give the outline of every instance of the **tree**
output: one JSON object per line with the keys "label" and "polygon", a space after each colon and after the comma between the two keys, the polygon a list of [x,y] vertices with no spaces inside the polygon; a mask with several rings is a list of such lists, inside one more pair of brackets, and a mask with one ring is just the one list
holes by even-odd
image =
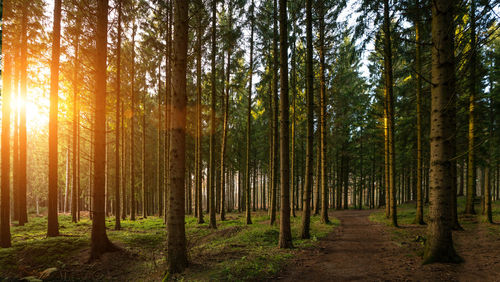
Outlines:
{"label": "tree", "polygon": [[452,237],[452,221],[450,209],[454,182],[452,178],[455,175],[453,171],[455,167],[450,164],[454,154],[455,130],[454,117],[455,107],[450,105],[455,103],[455,74],[454,43],[453,12],[453,1],[445,0],[432,0],[432,65],[431,108],[430,158],[430,198],[428,236],[424,252],[424,263],[443,262],[460,262],[461,260],[454,249]]}
{"label": "tree", "polygon": [[94,147],[93,196],[93,215],[91,237],[90,261],[99,258],[103,253],[117,250],[117,247],[112,244],[109,240],[106,233],[105,218],[105,166],[106,144],[106,78],[107,56],[107,38],[108,16],[108,0],[98,0],[97,5],[96,47],[95,70],[95,106]]}
{"label": "tree", "polygon": [[277,0],[273,0],[273,48],[272,79],[272,133],[271,137],[272,143],[271,164],[271,195],[270,224],[274,225],[276,219],[277,201],[278,167],[278,151],[279,149],[278,138],[278,70],[278,9]]}
{"label": "tree", "polygon": [[[10,216],[10,115],[11,115],[10,111],[12,72],[12,59],[9,48],[8,50],[9,45],[4,43],[3,49],[4,56],[3,57],[4,63],[2,77],[3,81],[2,98],[2,119],[1,142],[1,167],[0,214],[0,248],[6,248],[11,247]],[[10,1],[5,1],[2,8],[3,14],[3,20],[6,20],[2,25],[2,41],[5,42],[10,32],[10,26],[6,26],[5,24],[12,15]]]}
{"label": "tree", "polygon": [[122,0],[118,0],[117,3],[118,18],[117,21],[117,35],[116,58],[116,92],[115,119],[116,123],[115,128],[115,208],[115,230],[121,230],[120,213],[120,196],[121,182],[120,180],[123,175],[121,175],[120,156],[120,121],[121,117],[120,115],[121,111],[120,107],[121,103],[121,98],[120,94],[121,88],[121,40],[122,26],[121,28],[122,20]]}
{"label": "tree", "polygon": [[174,5],[174,29],[173,52],[173,66],[172,79],[173,83],[172,104],[172,110],[176,113],[176,118],[171,120],[171,135],[169,171],[169,179],[170,187],[169,191],[167,230],[168,234],[167,257],[167,262],[169,273],[175,273],[182,272],[188,265],[185,230],[185,209],[184,205],[185,185],[185,162],[186,140],[186,104],[187,100],[186,85],[186,74],[188,39],[188,32],[189,20],[188,13],[189,1],[181,0],[175,0]]}
{"label": "tree", "polygon": [[389,5],[388,0],[384,0],[384,21],[383,25],[384,41],[384,65],[385,87],[385,96],[387,116],[387,133],[388,165],[389,192],[390,212],[391,222],[393,226],[397,226],[397,206],[396,202],[395,173],[396,173],[395,166],[395,159],[394,116],[394,104],[393,85],[392,54],[391,37],[390,24]]}
{"label": "tree", "polygon": [[475,147],[475,127],[476,89],[476,66],[477,62],[476,29],[476,20],[475,1],[471,1],[470,16],[470,41],[471,51],[469,63],[470,73],[468,84],[469,84],[469,106],[468,151],[467,183],[465,214],[475,214],[474,204],[476,180]]}
{"label": "tree", "polygon": [[288,93],[288,54],[287,7],[287,0],[280,0],[279,10],[280,8],[280,84],[281,88],[280,103],[280,164],[281,203],[280,225],[279,248],[293,248],[290,222],[290,182],[289,137],[289,110],[290,112]]}
{"label": "tree", "polygon": [[54,14],[52,48],[50,96],[49,138],[49,169],[48,218],[48,228],[47,235],[51,237],[59,235],[58,224],[57,198],[58,188],[58,107],[59,71],[60,49],[61,12],[61,0],[56,0],[54,4]]}
{"label": "tree", "polygon": [[[417,177],[416,181],[417,197],[417,209],[415,222],[421,225],[425,223],[423,219],[423,201],[422,178],[422,126],[421,122],[422,116],[421,112],[422,80],[421,73],[422,75],[421,50],[421,39],[420,34],[421,30],[420,23],[420,17],[415,20],[415,42],[416,40],[415,51],[416,57],[415,59],[417,80],[416,85],[416,98],[417,132]],[[418,0],[416,2],[416,9],[419,10],[420,9]]]}
{"label": "tree", "polygon": [[210,228],[217,228],[216,224],[216,220],[215,193],[215,134],[216,128],[215,124],[216,98],[216,51],[217,44],[216,39],[216,24],[217,0],[212,0],[212,30],[211,41],[212,39],[211,68],[212,73],[211,76],[211,97],[210,120],[210,145],[209,168],[208,182],[209,192],[209,207],[210,217],[209,224]]}
{"label": "tree", "polygon": [[313,78],[313,64],[312,60],[313,56],[312,37],[312,0],[306,0],[306,59],[306,84],[307,124],[306,156],[305,181],[305,185],[303,199],[302,224],[301,227],[301,239],[308,239],[310,236],[310,208],[312,188],[313,168],[313,142],[314,120],[314,104],[313,93],[314,89]]}
{"label": "tree", "polygon": [[204,223],[203,217],[202,194],[202,154],[201,152],[202,148],[201,144],[202,134],[202,114],[201,110],[202,104],[202,72],[201,68],[202,52],[202,42],[204,30],[202,22],[203,18],[204,7],[201,0],[196,0],[197,11],[196,16],[197,21],[196,36],[196,46],[197,50],[196,63],[196,90],[197,94],[196,99],[196,119],[197,121],[196,136],[195,181],[196,196],[198,221],[199,224]]}
{"label": "tree", "polygon": [[24,3],[22,10],[21,39],[20,62],[21,60],[20,81],[20,98],[23,103],[21,103],[19,118],[19,158],[18,169],[19,173],[18,178],[18,216],[18,223],[22,226],[28,221],[27,214],[26,198],[27,182],[27,138],[26,115],[27,87],[27,73],[28,65],[27,61],[28,51],[28,11],[29,3]]}
{"label": "tree", "polygon": [[133,21],[132,34],[132,48],[131,85],[131,107],[130,130],[130,186],[131,188],[130,193],[131,197],[130,206],[130,219],[135,220],[136,207],[135,192],[135,129],[135,125],[134,118],[136,109],[135,102],[135,58],[136,54],[135,49],[135,37],[137,28],[134,17]]}
{"label": "tree", "polygon": [[328,214],[328,191],[327,182],[326,155],[327,151],[326,144],[326,102],[325,69],[325,45],[324,40],[325,28],[324,17],[325,13],[323,0],[319,0],[318,3],[319,7],[318,11],[319,17],[319,33],[320,65],[320,140],[320,144],[319,148],[320,152],[320,177],[322,178],[317,180],[321,182],[320,186],[321,188],[321,223],[329,223]]}
{"label": "tree", "polygon": [[255,7],[254,4],[254,0],[252,0],[250,8],[250,30],[251,28],[250,36],[250,51],[249,74],[248,96],[247,107],[247,117],[246,140],[246,167],[245,182],[247,203],[246,204],[246,224],[252,224],[251,218],[250,205],[250,176],[250,163],[251,141],[251,126],[252,118],[251,114],[252,110],[252,90],[253,66],[254,62],[253,61],[254,35],[254,11]]}

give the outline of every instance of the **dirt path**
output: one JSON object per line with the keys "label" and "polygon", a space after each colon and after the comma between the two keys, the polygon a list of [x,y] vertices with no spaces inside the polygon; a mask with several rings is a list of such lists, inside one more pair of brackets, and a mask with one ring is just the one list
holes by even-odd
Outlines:
{"label": "dirt path", "polygon": [[[475,248],[473,253],[467,253],[460,247],[465,238],[460,238],[470,235],[465,232],[457,236],[457,250],[466,258],[466,263],[458,265],[452,264],[445,264],[421,265],[421,260],[408,245],[417,243],[399,243],[391,238],[391,232],[389,227],[369,221],[368,217],[371,211],[337,211],[332,215],[341,220],[341,226],[318,244],[319,248],[310,249],[301,251],[295,259],[275,278],[284,281],[347,281],[463,281],[500,281],[500,257],[491,253],[491,247],[497,247],[499,242],[490,242],[496,246],[488,245],[486,251],[490,251],[488,258],[484,256],[484,250]],[[410,226],[402,228],[414,228]],[[467,250],[475,246],[469,246]]]}

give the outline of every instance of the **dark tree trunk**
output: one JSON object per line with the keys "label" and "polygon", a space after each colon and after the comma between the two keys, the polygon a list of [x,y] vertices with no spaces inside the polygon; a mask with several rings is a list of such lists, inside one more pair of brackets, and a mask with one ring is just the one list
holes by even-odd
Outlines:
{"label": "dark tree trunk", "polygon": [[95,98],[94,151],[94,173],[93,202],[93,216],[91,238],[91,242],[90,261],[98,258],[105,252],[116,250],[116,248],[108,239],[106,234],[105,217],[105,165],[106,143],[106,68],[107,52],[108,0],[99,0],[97,4],[96,54],[95,65]]}
{"label": "dark tree trunk", "polygon": [[50,107],[49,122],[49,182],[48,205],[48,223],[47,236],[51,237],[59,235],[58,224],[57,198],[58,186],[58,102],[59,70],[60,48],[61,12],[61,0],[56,0],[54,3],[54,14],[52,46],[51,75]]}

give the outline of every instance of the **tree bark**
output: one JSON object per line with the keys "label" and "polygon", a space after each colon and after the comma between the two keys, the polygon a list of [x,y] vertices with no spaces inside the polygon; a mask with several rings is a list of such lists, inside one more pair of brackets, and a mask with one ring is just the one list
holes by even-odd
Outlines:
{"label": "tree bark", "polygon": [[217,44],[216,39],[216,24],[217,0],[212,0],[212,27],[211,42],[212,46],[211,63],[211,98],[210,121],[210,143],[209,166],[208,184],[209,196],[209,210],[210,214],[209,227],[215,229],[217,228],[216,223],[215,191],[215,139],[216,127],[215,123],[216,99],[216,51]]}
{"label": "tree bark", "polygon": [[93,199],[93,216],[91,238],[91,242],[90,261],[99,258],[103,253],[116,250],[117,249],[109,240],[106,234],[105,217],[105,170],[106,138],[106,68],[107,52],[108,0],[99,0],[97,4],[96,54],[95,65],[95,102],[94,147],[94,176]]}
{"label": "tree bark", "polygon": [[57,198],[58,186],[58,99],[59,77],[60,43],[61,17],[61,0],[56,0],[54,3],[54,14],[52,46],[50,97],[49,130],[49,176],[48,211],[48,216],[47,237],[59,236],[58,223]]}
{"label": "tree bark", "polygon": [[189,1],[181,0],[175,0],[174,5],[174,29],[173,52],[173,65],[172,80],[173,84],[172,103],[172,110],[170,154],[171,162],[169,162],[169,182],[171,186],[169,190],[169,202],[167,226],[168,239],[167,256],[167,262],[169,273],[175,273],[182,272],[188,265],[185,230],[185,218],[184,195],[185,184],[184,180],[185,176],[186,128],[186,106],[187,102],[186,83],[187,52],[188,46],[188,30],[189,22],[188,13]]}
{"label": "tree bark", "polygon": [[449,107],[450,101],[455,102],[455,76],[453,10],[453,1],[445,0],[432,0],[432,76],[431,93],[431,122],[430,145],[430,198],[428,236],[424,252],[423,263],[444,262],[457,262],[461,261],[455,251],[452,238],[451,197],[454,182],[452,178],[455,174],[450,160],[454,157],[455,127],[453,116],[456,107]]}
{"label": "tree bark", "polygon": [[[247,109],[247,124],[246,141],[247,145],[246,150],[246,172],[245,185],[247,188],[247,198],[249,198],[249,192],[250,182],[249,178],[250,168],[251,137],[251,126],[252,118],[251,114],[252,106],[252,89],[253,67],[253,59],[254,37],[254,1],[252,0],[250,8],[250,23],[251,27],[250,40],[250,56],[249,75],[249,79]],[[249,201],[247,201],[246,216],[246,224],[252,224],[251,218],[251,214],[249,206]]]}
{"label": "tree bark", "polygon": [[314,106],[314,99],[313,69],[312,60],[313,56],[312,35],[312,0],[306,0],[306,93],[307,115],[307,129],[306,152],[305,184],[303,199],[302,221],[301,226],[301,238],[306,239],[310,238],[310,213],[311,195],[313,175],[313,141],[314,119],[314,114],[313,110]]}

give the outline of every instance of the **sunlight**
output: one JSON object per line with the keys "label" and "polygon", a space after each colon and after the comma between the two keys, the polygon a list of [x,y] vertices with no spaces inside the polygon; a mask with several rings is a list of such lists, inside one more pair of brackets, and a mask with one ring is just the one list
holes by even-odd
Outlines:
{"label": "sunlight", "polygon": [[42,130],[48,126],[49,118],[49,110],[50,102],[48,98],[43,94],[43,89],[34,87],[29,89],[27,95],[29,100],[25,101],[20,97],[18,96],[11,98],[11,108],[12,112],[20,111],[24,104],[26,108],[26,114],[27,128],[30,132]]}

